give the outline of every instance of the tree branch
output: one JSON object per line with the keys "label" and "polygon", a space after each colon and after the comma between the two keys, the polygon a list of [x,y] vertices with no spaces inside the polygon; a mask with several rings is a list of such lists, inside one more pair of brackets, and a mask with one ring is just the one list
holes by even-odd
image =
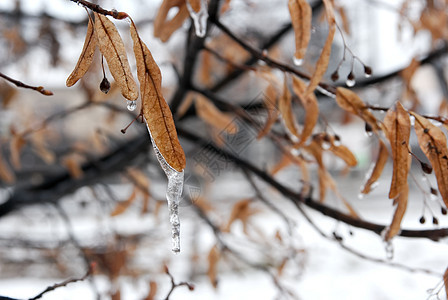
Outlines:
{"label": "tree branch", "polygon": [[1,77],[17,86],[17,87],[22,88],[31,89],[36,91],[42,94],[42,95],[49,96],[53,95],[53,92],[50,91],[45,89],[43,86],[33,86],[29,85],[17,80],[10,77],[0,72],[0,77]]}

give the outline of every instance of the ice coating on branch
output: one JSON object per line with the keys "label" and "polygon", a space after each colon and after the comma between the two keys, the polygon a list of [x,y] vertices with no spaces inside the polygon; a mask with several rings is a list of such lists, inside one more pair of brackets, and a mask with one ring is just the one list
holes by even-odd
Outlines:
{"label": "ice coating on branch", "polygon": [[207,4],[207,0],[201,0],[200,3],[201,6],[199,11],[197,12],[193,9],[189,2],[190,1],[186,1],[187,8],[192,19],[193,19],[195,30],[196,36],[200,37],[201,38],[205,36],[207,28],[208,10]]}
{"label": "ice coating on branch", "polygon": [[162,168],[166,175],[168,180],[168,184],[166,193],[166,197],[169,211],[169,215],[171,226],[172,250],[175,254],[180,252],[180,229],[179,208],[179,204],[182,193],[183,188],[184,176],[184,171],[180,172],[177,171],[169,165],[159,150],[151,134],[149,127],[147,127],[156,156]]}

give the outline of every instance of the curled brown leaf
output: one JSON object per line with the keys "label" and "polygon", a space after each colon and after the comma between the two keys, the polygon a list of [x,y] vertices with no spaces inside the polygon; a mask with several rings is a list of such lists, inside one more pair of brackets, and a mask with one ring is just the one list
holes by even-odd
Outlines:
{"label": "curled brown leaf", "polygon": [[295,59],[300,60],[304,58],[310,39],[311,35],[311,22],[312,12],[311,7],[306,0],[288,0],[288,6],[291,18],[291,20],[295,36],[295,44],[296,48],[294,56]]}
{"label": "curled brown leaf", "polygon": [[205,97],[199,94],[197,94],[195,101],[195,105],[197,114],[203,121],[217,129],[221,132],[225,131],[229,134],[234,134],[238,132],[238,128],[234,121],[234,118],[230,115],[226,114],[221,111],[211,102]]}
{"label": "curled brown leaf", "polygon": [[292,138],[296,141],[299,137],[298,128],[297,130],[298,125],[293,112],[292,105],[291,93],[288,86],[287,81],[287,77],[285,76],[283,89],[283,93],[279,100],[278,107],[280,114],[281,112],[283,122],[285,127],[291,138]]}
{"label": "curled brown leaf", "polygon": [[77,63],[74,69],[67,79],[66,84],[67,87],[73,86],[77,81],[83,77],[88,70],[93,60],[94,55],[97,45],[97,39],[94,33],[93,25],[90,17],[88,23],[87,31],[83,47]]}
{"label": "curled brown leaf", "polygon": [[413,112],[411,113],[415,118],[415,122],[414,126],[418,141],[420,147],[431,164],[435,174],[437,181],[439,191],[446,206],[448,206],[448,155],[447,138],[441,129],[434,125],[427,119]]}
{"label": "curled brown leaf", "polygon": [[409,188],[407,182],[402,188],[401,192],[400,193],[396,199],[397,206],[390,226],[387,229],[385,237],[385,240],[388,241],[390,240],[399,233],[401,227],[401,223],[407,208],[408,196]]}
{"label": "curled brown leaf", "polygon": [[138,96],[138,91],[137,86],[131,72],[124,44],[114,24],[107,17],[97,13],[94,13],[95,17],[95,31],[97,38],[100,51],[105,58],[109,67],[111,73],[120,88],[122,95],[129,100],[136,100]]}
{"label": "curled brown leaf", "polygon": [[310,81],[305,92],[305,97],[309,96],[316,88],[320,82],[327,69],[330,58],[332,44],[334,37],[336,29],[334,10],[331,0],[324,0],[326,15],[328,23],[329,29],[328,35],[320,55],[316,64],[315,70],[310,79]]}
{"label": "curled brown leaf", "polygon": [[[189,17],[189,13],[186,4],[185,0],[164,0],[161,5],[159,9],[158,13],[154,22],[154,37],[158,37],[162,42],[166,42],[177,29],[180,28],[184,21]],[[169,11],[175,7],[179,8],[175,16],[168,21],[167,18]]]}

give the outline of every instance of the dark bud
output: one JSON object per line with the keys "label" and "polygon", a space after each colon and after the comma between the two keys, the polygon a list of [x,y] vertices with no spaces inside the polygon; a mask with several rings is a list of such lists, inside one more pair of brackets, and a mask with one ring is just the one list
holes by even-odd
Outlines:
{"label": "dark bud", "polygon": [[365,123],[365,130],[368,135],[371,135],[373,131],[373,130],[372,126],[368,123]]}
{"label": "dark bud", "polygon": [[424,224],[426,221],[425,217],[424,216],[420,216],[422,217],[419,219],[420,224]]}
{"label": "dark bud", "polygon": [[430,189],[430,193],[433,195],[438,196],[438,192],[437,189],[436,189],[432,187]]}
{"label": "dark bud", "polygon": [[188,284],[188,288],[190,291],[194,291],[195,287],[194,285],[190,284]]}
{"label": "dark bud", "polygon": [[111,87],[110,83],[106,77],[104,77],[100,84],[100,89],[103,93],[107,94],[109,91]]}
{"label": "dark bud", "polygon": [[347,81],[348,80],[352,81],[355,80],[355,76],[352,70],[348,75],[347,77]]}
{"label": "dark bud", "polygon": [[331,75],[331,80],[334,82],[338,80],[339,78],[338,70],[334,71]]}
{"label": "dark bud", "polygon": [[438,225],[439,223],[438,219],[435,217],[433,217],[432,222],[434,225]]}
{"label": "dark bud", "polygon": [[423,172],[427,174],[431,174],[433,169],[432,168],[429,164],[422,162],[421,163],[421,167]]}
{"label": "dark bud", "polygon": [[370,67],[366,65],[364,65],[364,71],[365,75],[370,76],[372,75],[372,71],[371,67]]}
{"label": "dark bud", "polygon": [[325,133],[323,137],[323,141],[330,143],[331,143],[331,139],[329,135],[326,133]]}
{"label": "dark bud", "polygon": [[441,207],[441,214],[443,215],[447,215],[447,209],[445,207]]}
{"label": "dark bud", "polygon": [[332,233],[334,238],[338,241],[340,242],[344,240],[343,239],[338,233],[334,232]]}
{"label": "dark bud", "polygon": [[336,134],[335,136],[334,134],[334,140],[339,142],[340,140],[340,136]]}
{"label": "dark bud", "polygon": [[428,128],[424,128],[423,132],[426,134],[430,131],[429,130]]}

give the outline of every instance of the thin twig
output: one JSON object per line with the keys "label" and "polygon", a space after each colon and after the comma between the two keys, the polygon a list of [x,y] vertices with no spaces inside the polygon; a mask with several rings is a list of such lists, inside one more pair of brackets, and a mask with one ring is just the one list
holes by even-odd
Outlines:
{"label": "thin twig", "polygon": [[193,284],[186,282],[182,282],[176,283],[174,278],[172,274],[170,272],[167,266],[165,266],[165,272],[170,278],[171,283],[171,287],[167,295],[164,299],[167,300],[169,300],[169,298],[174,290],[179,287],[184,286],[188,287],[189,291],[193,291],[195,287],[194,286]]}
{"label": "thin twig", "polygon": [[42,95],[49,96],[53,95],[53,92],[45,89],[43,86],[33,86],[29,85],[17,80],[10,77],[0,72],[0,77],[1,77],[17,86],[17,87],[22,88],[31,89],[36,91],[42,94]]}
{"label": "thin twig", "polygon": [[28,299],[31,300],[36,300],[42,298],[43,295],[49,292],[57,289],[61,287],[64,287],[71,283],[80,282],[78,281],[83,281],[91,275],[93,271],[94,266],[89,266],[89,268],[85,275],[83,277],[79,278],[68,279],[60,283],[55,284],[46,288],[46,289],[36,296]]}

